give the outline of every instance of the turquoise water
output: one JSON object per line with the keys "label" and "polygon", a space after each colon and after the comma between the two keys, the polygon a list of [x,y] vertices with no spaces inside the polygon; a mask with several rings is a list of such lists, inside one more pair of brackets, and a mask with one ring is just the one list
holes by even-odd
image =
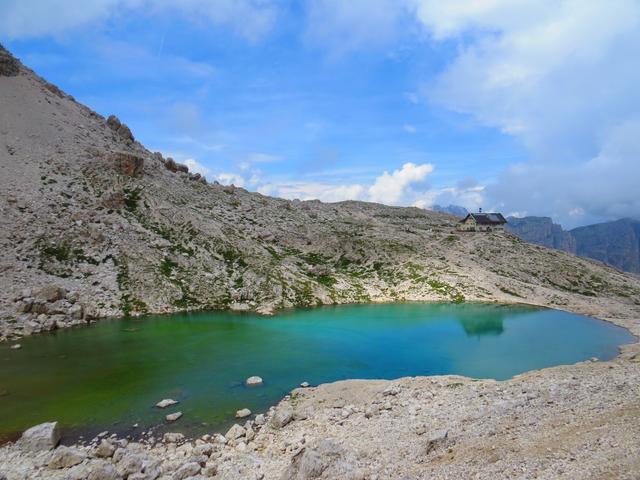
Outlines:
{"label": "turquoise water", "polygon": [[[314,384],[354,378],[397,378],[403,376],[457,374],[480,378],[506,379],[529,370],[580,361],[595,357],[606,359],[616,356],[619,345],[635,341],[630,332],[602,321],[558,311],[521,306],[407,303],[326,307],[288,311],[273,317],[221,312],[212,312],[103,321],[91,327],[66,330],[21,340],[22,350],[9,350],[8,345],[0,345],[0,436],[6,438],[38,422],[59,420],[68,436],[104,430],[133,433],[131,425],[138,422],[140,429],[163,424],[164,415],[180,409],[185,415],[169,429],[191,433],[221,430],[233,422],[235,410],[246,407],[255,413],[263,411],[305,380]],[[252,375],[259,375],[266,381],[262,387],[246,388],[242,381]],[[179,400],[180,404],[162,411],[152,406],[164,397]]]}

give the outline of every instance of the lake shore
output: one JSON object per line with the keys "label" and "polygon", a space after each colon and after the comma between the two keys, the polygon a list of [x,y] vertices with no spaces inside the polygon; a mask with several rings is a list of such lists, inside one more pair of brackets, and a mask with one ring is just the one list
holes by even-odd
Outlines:
{"label": "lake shore", "polygon": [[[0,448],[0,472],[9,479],[89,478],[94,470],[106,475],[98,478],[171,479],[213,476],[225,479],[357,478],[362,479],[429,478],[634,478],[640,466],[640,446],[637,441],[640,430],[640,343],[621,346],[620,355],[608,362],[587,362],[529,372],[506,381],[478,380],[455,376],[401,378],[393,381],[349,380],[294,391],[266,414],[264,426],[252,421],[232,428],[223,441],[217,434],[199,439],[158,438],[143,443],[112,439],[115,455],[104,458],[97,458],[95,444],[73,446],[85,458],[79,465],[60,469],[48,467],[56,451],[26,452],[17,443]],[[632,307],[623,314],[619,304],[593,301],[578,311],[629,329],[637,337],[640,333],[640,317]]]}

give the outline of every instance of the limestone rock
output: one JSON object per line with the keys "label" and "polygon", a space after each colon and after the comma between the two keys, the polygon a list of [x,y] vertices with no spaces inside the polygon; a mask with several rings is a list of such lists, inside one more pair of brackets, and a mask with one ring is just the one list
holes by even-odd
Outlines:
{"label": "limestone rock", "polygon": [[364,479],[364,475],[358,469],[352,455],[348,455],[342,447],[332,440],[328,439],[322,439],[311,445],[302,449],[293,459],[291,464],[281,477],[281,480],[333,479]]}
{"label": "limestone rock", "polygon": [[234,424],[227,432],[224,436],[227,439],[231,440],[235,440],[239,438],[244,436],[246,432],[244,428],[238,424]]}
{"label": "limestone rock", "polygon": [[162,400],[156,404],[156,407],[161,408],[165,408],[176,404],[180,402],[177,401],[172,399],[164,399]]}
{"label": "limestone rock", "polygon": [[190,477],[200,474],[201,467],[198,463],[194,462],[190,462],[183,465],[172,475],[172,480],[183,480]]}
{"label": "limestone rock", "polygon": [[238,410],[235,415],[236,418],[245,418],[251,415],[252,411],[246,408],[244,408],[239,410]]}
{"label": "limestone rock", "polygon": [[23,433],[19,443],[22,449],[34,452],[41,451],[50,450],[56,447],[60,439],[60,434],[57,422],[47,422],[30,428]]}
{"label": "limestone rock", "polygon": [[284,405],[277,408],[270,422],[271,426],[277,429],[282,428],[288,424],[293,420],[294,414],[293,409],[288,406]]}
{"label": "limestone rock", "polygon": [[184,440],[185,436],[181,433],[176,433],[168,432],[163,435],[163,441],[166,443],[176,443]]}
{"label": "limestone rock", "polygon": [[93,454],[99,458],[109,458],[113,456],[116,448],[112,441],[103,439],[100,443],[94,450]]}
{"label": "limestone rock", "polygon": [[144,166],[144,159],[138,156],[122,152],[118,152],[113,155],[113,162],[116,169],[119,173],[132,177],[138,176],[142,175]]}
{"label": "limestone rock", "polygon": [[246,386],[258,386],[263,384],[263,380],[261,377],[257,376],[252,376],[248,378],[247,378],[245,382]]}
{"label": "limestone rock", "polygon": [[172,422],[176,421],[183,416],[182,412],[174,412],[176,413],[169,414],[165,417],[168,422]]}
{"label": "limestone rock", "polygon": [[84,452],[77,449],[64,446],[61,446],[55,449],[48,464],[49,468],[59,469],[64,468],[69,468],[79,464],[85,460],[87,456]]}
{"label": "limestone rock", "polygon": [[65,290],[60,287],[56,285],[47,285],[37,292],[35,296],[35,301],[51,303],[63,299],[66,293]]}

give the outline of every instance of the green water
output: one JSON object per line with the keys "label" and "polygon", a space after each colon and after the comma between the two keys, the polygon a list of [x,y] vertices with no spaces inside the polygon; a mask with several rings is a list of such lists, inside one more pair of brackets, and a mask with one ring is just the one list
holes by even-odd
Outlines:
{"label": "green water", "polygon": [[[263,411],[305,380],[313,384],[353,378],[394,378],[419,375],[458,374],[481,378],[506,379],[521,372],[561,364],[569,364],[595,357],[606,360],[616,355],[618,346],[635,340],[628,331],[601,321],[564,312],[520,306],[412,303],[329,307],[289,311],[273,317],[215,312],[103,321],[91,327],[66,330],[22,340],[22,350],[10,350],[8,345],[0,345],[0,436],[6,438],[34,424],[57,419],[69,438],[102,430],[132,434],[131,425],[138,422],[141,429],[161,425],[166,414],[180,409],[185,415],[169,429],[193,434],[222,430],[232,423],[235,411],[246,406],[255,413]],[[164,397],[179,400],[180,404],[162,411],[152,406]],[[242,381],[252,375],[262,376],[265,382],[262,387],[246,388]]]}

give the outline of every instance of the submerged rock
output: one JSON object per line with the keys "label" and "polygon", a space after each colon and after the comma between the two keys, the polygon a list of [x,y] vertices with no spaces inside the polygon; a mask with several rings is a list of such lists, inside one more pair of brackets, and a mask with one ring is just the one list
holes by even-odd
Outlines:
{"label": "submerged rock", "polygon": [[165,408],[176,404],[180,402],[177,401],[172,399],[163,399],[155,405],[156,407],[161,408]]}
{"label": "submerged rock", "polygon": [[176,421],[183,416],[182,412],[174,412],[176,413],[169,414],[165,417],[167,421],[172,422]]}
{"label": "submerged rock", "polygon": [[244,418],[250,416],[252,412],[248,409],[247,408],[243,408],[243,409],[237,411],[235,415],[236,418]]}
{"label": "submerged rock", "polygon": [[60,439],[60,434],[57,422],[47,422],[30,428],[23,433],[21,439],[19,440],[19,444],[22,449],[35,452],[40,451],[50,450],[56,447]]}
{"label": "submerged rock", "polygon": [[248,378],[247,378],[245,382],[246,386],[258,386],[263,384],[263,380],[261,377],[257,376],[252,376]]}

